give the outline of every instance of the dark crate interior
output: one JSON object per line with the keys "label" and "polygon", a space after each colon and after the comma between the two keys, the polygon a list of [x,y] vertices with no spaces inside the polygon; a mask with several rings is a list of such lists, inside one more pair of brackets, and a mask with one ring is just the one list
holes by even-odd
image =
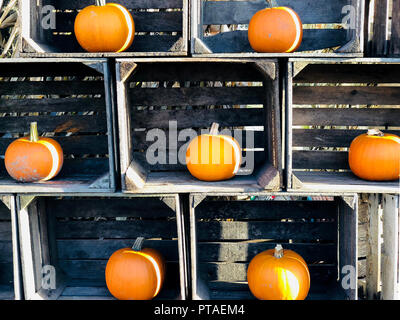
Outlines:
{"label": "dark crate interior", "polygon": [[383,182],[371,182],[360,179],[351,173],[348,163],[348,149],[353,139],[362,133],[366,133],[368,128],[377,128],[385,132],[400,135],[400,87],[399,80],[400,64],[347,64],[309,63],[292,79],[292,106],[291,149],[289,153],[293,175],[289,177],[293,188],[301,188],[320,191],[325,190],[359,192],[399,192],[399,181]]}
{"label": "dark crate interior", "polygon": [[11,218],[10,211],[4,203],[0,200],[0,300],[10,300],[14,299],[13,274],[13,262],[12,239]]}
{"label": "dark crate interior", "polygon": [[340,284],[338,271],[342,265],[350,264],[356,267],[357,259],[355,252],[357,217],[343,201],[332,197],[325,201],[307,201],[303,198],[293,197],[292,201],[278,200],[268,201],[272,198],[268,196],[254,197],[219,197],[209,196],[195,207],[197,265],[191,268],[196,268],[197,286],[197,296],[213,299],[255,299],[247,285],[247,268],[252,258],[267,249],[272,249],[279,243],[286,249],[290,249],[300,254],[305,260],[310,271],[311,285],[307,300],[333,300],[356,299],[356,290],[343,290]]}
{"label": "dark crate interior", "polygon": [[[127,95],[123,106],[119,105],[120,127],[120,140],[124,145],[120,147],[121,159],[122,183],[124,191],[153,192],[191,192],[217,190],[223,191],[230,190],[242,191],[266,189],[280,189],[280,114],[278,90],[277,64],[271,61],[234,63],[222,62],[191,62],[149,62],[138,63],[131,75],[124,83],[124,90],[121,94]],[[231,180],[216,182],[204,182],[192,177],[187,169],[185,156],[188,145],[197,134],[208,133],[213,122],[220,123],[220,133],[235,136],[242,148],[242,165],[238,175]],[[144,172],[143,185],[139,186],[131,181],[130,170],[138,171],[137,166]],[[123,122],[130,116],[128,129],[129,133],[121,131],[125,129]],[[120,67],[123,71],[126,65],[121,61]]]}
{"label": "dark crate interior", "polygon": [[[22,53],[29,56],[35,56],[43,54],[47,56],[70,55],[72,53],[89,56],[111,56],[117,54],[88,53],[80,47],[74,32],[74,22],[79,11],[95,2],[91,0],[20,0],[20,6],[26,14],[26,19],[23,23],[24,33]],[[111,2],[125,6],[131,13],[135,23],[135,35],[132,46],[124,52],[124,56],[161,55],[187,55],[187,12],[188,0],[116,0]],[[45,6],[53,6],[55,9],[56,29],[44,29],[40,27],[40,19],[46,18],[49,13]]]}
{"label": "dark crate interior", "polygon": [[115,299],[107,289],[105,281],[105,268],[108,260],[112,253],[119,249],[132,246],[136,238],[141,236],[146,238],[143,247],[150,247],[159,250],[166,260],[166,275],[164,285],[156,299],[180,299],[181,294],[180,289],[179,260],[177,234],[176,213],[164,202],[158,198],[120,198],[116,199],[104,198],[42,198],[38,203],[39,211],[45,209],[51,226],[48,231],[50,239],[55,237],[55,256],[51,257],[52,263],[58,267],[57,271],[63,274],[65,287],[57,299],[68,300]]}
{"label": "dark crate interior", "polygon": [[[46,191],[57,192],[99,190],[111,190],[112,185],[110,173],[113,169],[109,159],[109,154],[106,98],[105,89],[104,75],[82,62],[57,62],[18,60],[13,60],[7,63],[0,63],[0,165],[0,190],[7,192],[19,192],[30,191],[37,192]],[[38,122],[39,135],[53,138],[60,144],[64,152],[64,163],[61,171],[54,179],[41,183],[21,183],[14,180],[9,176],[4,166],[4,154],[9,144],[16,139],[25,136],[29,136],[30,122]],[[90,61],[94,65],[98,64],[102,69],[104,61]],[[95,182],[103,177],[106,183],[99,184]]]}
{"label": "dark crate interior", "polygon": [[[296,52],[288,55],[323,55],[338,53],[343,55],[362,56],[362,48],[361,39],[363,19],[362,15],[364,2],[360,0],[324,0],[320,1],[308,0],[277,0],[277,6],[286,6],[297,12],[303,24],[303,37],[302,44]],[[256,12],[269,6],[266,0],[242,1],[194,0],[192,7],[192,53],[199,54],[239,54],[244,55],[255,52],[251,47],[248,40],[248,25],[251,18]],[[350,11],[354,16],[352,28],[345,28],[349,21],[346,17]],[[262,53],[258,55],[286,55],[288,54],[275,54]]]}

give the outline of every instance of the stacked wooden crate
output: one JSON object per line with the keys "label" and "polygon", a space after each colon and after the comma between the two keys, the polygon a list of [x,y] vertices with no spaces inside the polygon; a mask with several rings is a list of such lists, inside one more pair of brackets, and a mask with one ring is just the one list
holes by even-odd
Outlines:
{"label": "stacked wooden crate", "polygon": [[[281,54],[255,53],[249,45],[246,28],[253,14],[266,6],[265,1],[216,1],[189,0],[114,0],[131,10],[137,26],[133,46],[124,53],[86,53],[79,47],[73,32],[73,23],[78,11],[93,2],[88,0],[70,1],[20,0],[21,26],[21,59],[0,60],[0,106],[6,116],[2,118],[1,155],[12,140],[26,133],[28,122],[37,121],[41,133],[56,138],[63,147],[66,160],[61,174],[51,181],[31,184],[15,183],[3,170],[0,174],[0,192],[4,193],[4,210],[0,211],[0,267],[5,270],[0,279],[0,298],[37,299],[112,299],[105,285],[104,271],[107,259],[117,249],[131,245],[137,236],[146,237],[145,245],[160,249],[167,261],[167,279],[158,299],[254,299],[245,280],[248,262],[258,253],[279,243],[302,254],[311,270],[311,288],[308,299],[357,299],[365,297],[357,285],[357,278],[364,278],[368,298],[398,298],[399,216],[399,182],[370,183],[356,178],[347,167],[347,152],[351,140],[370,126],[391,132],[400,133],[399,61],[394,58],[398,53],[398,1],[384,9],[363,0],[277,1],[279,5],[289,6],[298,13],[304,25],[304,40],[298,52]],[[242,147],[243,163],[238,175],[231,180],[213,183],[198,181],[190,175],[182,159],[192,134],[178,136],[187,129],[198,134],[214,122],[218,122],[222,129],[238,137]],[[373,45],[370,40],[383,41],[376,34],[372,37],[367,34],[371,16],[386,16],[391,22],[391,41]],[[56,15],[56,29],[43,29],[40,21],[51,5]],[[155,161],[149,161],[148,154],[159,133],[164,134],[166,144],[159,148]],[[377,46],[391,54],[390,59],[362,58],[368,55],[378,56]],[[369,201],[368,214],[359,214],[360,203],[367,197]],[[43,281],[52,271],[57,275],[54,287]],[[350,286],[346,277],[350,269],[354,273]],[[382,24],[376,20],[372,25],[375,31]]]}

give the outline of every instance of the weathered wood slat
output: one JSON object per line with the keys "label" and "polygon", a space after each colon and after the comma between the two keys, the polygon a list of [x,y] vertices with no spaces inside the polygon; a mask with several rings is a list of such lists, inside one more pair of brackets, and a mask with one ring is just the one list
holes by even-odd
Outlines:
{"label": "weathered wood slat", "polygon": [[399,105],[400,97],[400,87],[372,87],[350,86],[297,86],[293,88],[293,104],[339,104],[362,105]]}
{"label": "weathered wood slat", "polygon": [[53,132],[60,133],[64,132],[81,133],[103,133],[107,132],[107,126],[106,117],[103,113],[99,115],[71,115],[49,116],[30,116],[8,117],[4,117],[0,119],[1,128],[0,131],[4,133],[14,133],[29,132],[29,122],[37,122],[38,124],[39,133],[44,132]]}
{"label": "weathered wood slat", "polygon": [[58,99],[46,98],[40,99],[0,99],[0,113],[33,112],[74,112],[93,111],[102,113],[106,113],[104,98],[60,98]]}
{"label": "weathered wood slat", "polygon": [[[183,0],[137,0],[133,1],[129,0],[116,0],[115,3],[119,3],[129,9],[159,9],[178,8],[182,8]],[[89,0],[58,0],[56,5],[57,9],[64,10],[77,10],[85,8],[86,6],[93,5],[93,1]],[[48,2],[55,2],[53,0]]]}
{"label": "weathered wood slat", "polygon": [[339,151],[293,151],[293,161],[292,166],[296,169],[349,169],[348,160],[348,153]]}
{"label": "weathered wood slat", "polygon": [[11,241],[11,222],[9,221],[0,221],[0,240],[3,241]]}
{"label": "weathered wood slat", "polygon": [[308,65],[293,79],[293,83],[394,83],[398,82],[398,75],[400,72],[400,64],[322,64],[312,63]]}
{"label": "weathered wood slat", "polygon": [[[132,18],[134,19],[135,27],[135,32],[178,32],[182,30],[183,17],[181,11],[171,11],[167,12],[132,12]],[[75,19],[78,13],[75,11],[71,12],[59,12],[56,14],[57,28],[54,32],[74,32],[74,27]]]}
{"label": "weathered wood slat", "polygon": [[[219,219],[229,219],[231,218],[249,220],[247,219],[273,219],[277,220],[281,219],[294,218],[299,219],[304,218],[309,219],[314,218],[331,218],[336,216],[336,207],[334,201],[325,201],[323,202],[313,201],[232,201],[204,201],[196,207],[196,217],[204,219],[210,218]],[[322,205],[325,210],[320,210]]]}
{"label": "weathered wood slat", "polygon": [[395,56],[400,56],[400,2],[398,1],[393,1],[392,14],[392,27],[391,31],[390,48],[390,55]]}
{"label": "weathered wood slat", "polygon": [[199,87],[197,88],[137,88],[129,90],[130,100],[129,99],[131,106],[196,106],[219,105],[223,105],[262,104],[265,98],[265,89],[262,87],[205,87]]}
{"label": "weathered wood slat", "polygon": [[12,263],[12,246],[11,241],[8,241],[0,240],[0,263]]}
{"label": "weathered wood slat", "polygon": [[92,94],[104,94],[104,81],[13,81],[11,82],[0,82],[0,95],[21,95],[22,92],[25,95],[57,94],[63,95]]}
{"label": "weathered wood slat", "polygon": [[[205,262],[249,262],[253,257],[259,253],[269,249],[273,249],[278,243],[274,242],[212,242],[199,242],[198,249],[199,260]],[[302,256],[306,262],[311,264],[323,261],[323,263],[336,263],[337,258],[336,245],[332,243],[328,244],[324,243],[284,243],[283,245],[285,249],[293,250]]]}
{"label": "weathered wood slat", "polygon": [[[318,50],[342,45],[346,43],[346,30],[342,29],[305,29],[303,32],[303,40],[297,52],[305,51]],[[225,32],[213,36],[209,36],[203,39],[204,43],[211,49],[213,53],[222,53],[229,52],[233,53],[254,52],[249,43],[248,38],[248,31],[233,31],[231,32]]]}
{"label": "weathered wood slat", "polygon": [[13,282],[13,267],[11,263],[0,263],[0,270],[2,270],[2,272],[0,272],[0,284],[3,285],[7,285],[11,286]]}
{"label": "weathered wood slat", "polygon": [[[230,24],[248,24],[252,16],[258,11],[267,7],[265,0],[258,0],[256,1],[205,1],[203,5],[203,24],[217,25]],[[303,24],[339,23],[343,20],[342,9],[344,6],[350,4],[348,0],[329,1],[297,0],[279,0],[279,6],[286,6],[295,10],[299,15]]]}
{"label": "weathered wood slat", "polygon": [[388,0],[383,0],[374,2],[374,17],[373,22],[372,41],[372,45],[371,52],[372,56],[382,56],[386,55],[387,51],[388,26]]}
{"label": "weathered wood slat", "polygon": [[131,239],[141,236],[148,238],[161,237],[168,239],[177,238],[176,221],[137,220],[135,221],[127,220],[129,221],[70,221],[61,223],[57,226],[56,235],[58,239],[71,239],[75,238],[88,239],[102,238]]}
{"label": "weathered wood slat", "polygon": [[263,239],[269,239],[286,240],[291,239],[296,240],[309,241],[317,239],[324,240],[332,240],[336,239],[336,229],[333,222],[316,223],[298,222],[288,222],[284,223],[275,221],[251,221],[247,222],[237,221],[213,221],[209,222],[198,222],[198,229],[197,233],[199,241],[232,240]]}
{"label": "weathered wood slat", "polygon": [[[186,128],[209,128],[213,122],[217,122],[222,126],[263,126],[263,121],[261,117],[263,114],[263,108],[232,108],[228,109],[179,110],[141,111],[132,111],[132,123],[135,128],[169,128],[170,121],[176,121],[177,129]],[[223,99],[232,99],[230,102],[242,99],[247,99],[238,92],[229,98],[229,93],[233,93],[236,91],[232,90],[227,92],[225,97],[217,95],[209,97],[216,100]],[[214,90],[206,90],[200,93],[198,97],[193,97],[197,93],[194,90],[192,95],[195,104],[206,104],[212,101],[204,101],[203,98],[207,96],[207,91],[211,93]],[[173,102],[168,102],[162,92],[156,99],[160,101],[153,101],[157,104],[163,103],[163,97],[165,103],[172,104],[177,103],[182,97],[176,96]],[[141,98],[132,93],[132,98],[138,105]],[[148,102],[149,105],[153,105],[153,102]],[[218,101],[219,103],[223,104],[226,102]],[[183,103],[192,103],[183,101]],[[247,96],[250,97],[251,93]]]}
{"label": "weathered wood slat", "polygon": [[263,81],[263,78],[259,71],[255,68],[253,63],[238,63],[233,65],[232,63],[204,63],[194,62],[182,65],[181,63],[174,62],[164,63],[157,62],[153,63],[147,63],[138,65],[135,73],[131,78],[132,82],[169,81],[225,81]]}
{"label": "weathered wood slat", "polygon": [[[131,247],[136,239],[118,240],[119,239],[106,240],[90,240],[75,239],[71,240],[57,240],[58,256],[60,260],[74,260],[79,259],[83,260],[90,259],[107,259],[117,250],[122,248]],[[144,244],[144,248],[149,247],[159,250],[167,261],[179,261],[177,240],[146,240]]]}
{"label": "weathered wood slat", "polygon": [[390,108],[313,108],[293,108],[293,125],[334,126],[391,126],[396,127],[399,123],[398,119],[400,118],[400,109]]}
{"label": "weathered wood slat", "polygon": [[47,202],[47,209],[58,217],[112,217],[135,217],[162,218],[173,217],[174,213],[165,203],[157,198],[141,198],[127,199],[119,198],[118,201],[113,201],[109,199],[80,199],[64,199],[60,200],[50,199]]}
{"label": "weathered wood slat", "polygon": [[[366,133],[366,130],[355,130],[321,129],[293,129],[293,147],[349,147],[354,138],[362,134]],[[400,136],[400,130],[384,130],[385,133],[390,133],[395,134]]]}

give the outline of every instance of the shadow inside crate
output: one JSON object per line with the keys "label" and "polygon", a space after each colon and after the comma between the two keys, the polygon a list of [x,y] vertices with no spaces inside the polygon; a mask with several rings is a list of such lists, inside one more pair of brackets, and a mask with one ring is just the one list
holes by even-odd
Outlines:
{"label": "shadow inside crate", "polygon": [[[198,277],[202,282],[199,286],[199,295],[209,296],[210,299],[255,299],[248,287],[247,280],[247,272],[248,264],[254,256],[265,250],[274,248],[277,243],[282,244],[284,248],[293,250],[301,255],[306,261],[310,271],[311,285],[307,300],[346,300],[346,294],[338,282],[337,233],[337,209],[334,201],[241,201],[225,201],[212,197],[210,201],[205,200],[197,206],[196,210],[198,249]],[[201,293],[201,284],[208,288],[208,292]]]}
{"label": "shadow inside crate", "polygon": [[0,203],[0,300],[10,300],[14,299],[13,276],[13,259],[11,227],[11,220],[10,211],[1,200]]}
{"label": "shadow inside crate", "polygon": [[48,212],[55,215],[55,244],[57,261],[58,269],[63,273],[65,278],[63,290],[58,300],[90,300],[115,299],[107,288],[105,280],[105,270],[107,262],[112,253],[121,248],[131,247],[138,236],[145,237],[144,247],[149,247],[159,250],[166,260],[166,274],[164,284],[159,294],[155,299],[167,300],[180,299],[181,294],[180,289],[179,260],[178,245],[175,212],[162,201],[157,198],[120,199],[116,201],[111,199],[73,199],[47,199],[45,204]]}

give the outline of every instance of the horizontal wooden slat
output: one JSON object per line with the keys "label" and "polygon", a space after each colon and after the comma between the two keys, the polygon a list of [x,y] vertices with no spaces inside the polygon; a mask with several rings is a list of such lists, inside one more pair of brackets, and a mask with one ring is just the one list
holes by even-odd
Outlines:
{"label": "horizontal wooden slat", "polygon": [[56,235],[58,239],[86,238],[87,239],[100,238],[125,239],[123,238],[133,239],[140,236],[147,238],[161,237],[167,239],[171,239],[177,236],[176,225],[175,221],[138,220],[134,221],[131,220],[127,221],[71,221],[60,223],[57,226]]}
{"label": "horizontal wooden slat", "polygon": [[399,83],[400,64],[323,64],[313,63],[308,65],[298,74],[293,79],[294,83]]}
{"label": "horizontal wooden slat", "polygon": [[281,219],[294,218],[299,219],[304,218],[308,219],[313,218],[329,218],[336,217],[336,207],[335,202],[331,201],[259,201],[253,200],[255,201],[204,201],[196,207],[196,217],[204,219],[210,218],[219,219],[227,219],[231,218],[238,219],[272,219],[277,220]]}
{"label": "horizontal wooden slat", "polygon": [[100,81],[13,81],[9,82],[0,82],[0,95],[25,95],[58,94],[63,96],[67,95],[88,94],[104,94],[104,82]]}
{"label": "horizontal wooden slat", "polygon": [[[203,19],[203,24],[209,24],[213,25],[224,24],[248,24],[252,16],[258,11],[267,7],[265,0],[259,0],[255,1],[203,1],[203,8],[204,12]],[[324,1],[306,0],[280,0],[278,4],[281,6],[286,6],[295,10],[301,18],[302,23],[307,24],[334,23],[341,23],[343,18],[342,12],[342,8],[351,2],[348,0]]]}
{"label": "horizontal wooden slat", "polygon": [[[181,39],[181,35],[136,35],[132,45],[126,52],[175,52],[180,50],[180,47],[175,49],[174,45]],[[73,34],[59,34],[52,37],[52,44],[57,48],[57,52],[72,52],[76,53],[85,52],[80,46]]]}
{"label": "horizontal wooden slat", "polygon": [[293,125],[297,126],[300,125],[327,126],[398,126],[400,117],[400,108],[397,109],[393,108],[345,108],[293,108]]}
{"label": "horizontal wooden slat", "polygon": [[297,86],[293,88],[293,103],[296,104],[338,104],[361,105],[400,105],[400,87],[387,87],[353,86]]}
{"label": "horizontal wooden slat", "polygon": [[[317,50],[344,45],[346,42],[346,30],[342,29],[304,29],[302,42],[297,52],[306,51]],[[248,38],[248,31],[244,31],[223,32],[213,36],[209,36],[203,39],[204,43],[211,49],[213,53],[220,53],[229,52],[233,53],[254,52],[249,43]]]}
{"label": "horizontal wooden slat", "polygon": [[175,213],[162,201],[158,198],[147,198],[118,199],[118,202],[111,199],[64,199],[60,200],[48,199],[46,203],[47,205],[47,209],[58,217],[131,217],[138,217],[159,218],[174,217]]}
{"label": "horizontal wooden slat", "polygon": [[134,88],[129,90],[130,99],[129,100],[132,106],[196,106],[219,105],[230,105],[253,104],[263,104],[266,99],[266,90],[262,87],[199,87],[195,88]]}
{"label": "horizontal wooden slat", "polygon": [[107,132],[107,126],[105,113],[98,115],[71,115],[49,116],[30,116],[8,117],[0,117],[0,132],[5,133],[21,133],[29,131],[29,123],[37,121],[39,133],[46,132],[55,132],[59,133],[63,132],[82,133],[102,133]]}
{"label": "horizontal wooden slat", "polygon": [[[114,0],[114,2],[122,5],[129,9],[151,9],[174,8],[182,8],[183,0],[134,0],[136,1],[128,0]],[[82,9],[89,5],[93,5],[93,1],[89,0],[53,0],[51,1],[56,8],[61,10],[74,9]]]}
{"label": "horizontal wooden slat", "polygon": [[[135,27],[135,32],[170,32],[181,31],[183,27],[182,24],[183,19],[183,15],[182,11],[170,11],[168,12],[132,12],[132,18],[134,19]],[[59,12],[56,14],[57,28],[53,31],[60,32],[74,32],[74,23],[78,12],[74,11],[72,12]]]}
{"label": "horizontal wooden slat", "polygon": [[[79,260],[96,259],[107,259],[117,250],[124,248],[131,248],[135,240],[136,239],[122,240],[83,240],[81,239],[77,240],[57,240],[58,256],[60,260],[70,260],[75,259]],[[178,245],[176,240],[146,240],[144,243],[143,248],[152,248],[158,250],[163,256],[166,261],[179,261],[178,252]]]}
{"label": "horizontal wooden slat", "polygon": [[[231,108],[229,109],[190,110],[184,110],[136,111],[132,111],[132,123],[134,128],[169,128],[171,121],[176,121],[177,129],[186,128],[209,128],[213,122],[217,122],[222,126],[263,126],[263,108]],[[206,90],[198,96],[195,91],[191,91],[192,98],[186,98],[190,101],[182,101],[181,103],[193,104],[189,102],[197,104],[212,102],[201,100],[206,96],[206,92],[213,92],[216,96],[208,98],[216,100],[222,99],[226,100],[230,99],[229,94],[226,90],[220,90],[226,93],[225,97],[220,96],[213,90]],[[163,103],[163,93],[156,98],[155,96],[153,101],[144,101],[150,105]],[[138,100],[147,98],[137,96],[133,92],[132,99],[139,104]],[[176,101],[174,96],[174,102],[164,101],[169,104],[178,103],[179,96],[176,96]],[[237,97],[233,96],[231,102],[242,98],[239,92]],[[248,92],[248,90],[240,90],[243,92]],[[236,91],[230,90],[230,94]],[[225,104],[221,101],[217,101],[220,103]],[[182,95],[180,98],[183,99]]]}
{"label": "horizontal wooden slat", "polygon": [[131,78],[132,82],[138,82],[142,81],[146,82],[153,81],[223,81],[263,81],[263,78],[260,73],[255,67],[253,63],[198,63],[181,63],[169,62],[167,63],[145,63],[139,64]]}
{"label": "horizontal wooden slat", "polygon": [[98,71],[82,63],[70,62],[66,63],[60,62],[55,63],[53,62],[46,62],[44,59],[43,62],[33,62],[28,59],[26,61],[1,63],[0,72],[0,77],[57,77],[72,76],[83,77],[92,76],[98,77],[103,75]]}
{"label": "horizontal wooden slat", "polygon": [[298,241],[309,241],[318,239],[323,240],[334,240],[337,236],[336,224],[331,222],[318,223],[296,222],[259,221],[242,222],[242,221],[212,221],[208,222],[198,222],[198,241],[205,241],[230,240],[267,239],[285,240],[292,239]]}
{"label": "horizontal wooden slat", "polygon": [[[293,129],[293,133],[292,142],[293,147],[349,147],[354,138],[362,134],[366,133],[366,130],[354,130],[316,129]],[[400,130],[384,130],[385,133],[392,133],[400,136]]]}
{"label": "horizontal wooden slat", "polygon": [[293,151],[293,160],[292,167],[298,169],[349,169],[348,160],[348,152],[328,151]]}
{"label": "horizontal wooden slat", "polygon": [[[277,244],[274,242],[223,242],[219,243],[215,242],[200,242],[198,245],[198,259],[203,262],[248,262],[259,253],[269,249],[273,249]],[[335,263],[337,260],[337,255],[336,244],[331,244],[283,243],[283,248],[293,250],[302,256],[307,263],[316,263],[320,262],[327,263]]]}
{"label": "horizontal wooden slat", "polygon": [[58,99],[46,98],[40,99],[0,99],[0,113],[35,112],[81,112],[85,111],[106,112],[105,106],[105,102],[103,98],[60,98]]}
{"label": "horizontal wooden slat", "polygon": [[[248,263],[200,263],[199,266],[203,273],[207,273],[209,280],[230,281],[247,281],[247,273]],[[311,280],[311,284],[315,281],[328,281],[336,278],[337,272],[337,267],[334,265],[308,265],[310,273]]]}

